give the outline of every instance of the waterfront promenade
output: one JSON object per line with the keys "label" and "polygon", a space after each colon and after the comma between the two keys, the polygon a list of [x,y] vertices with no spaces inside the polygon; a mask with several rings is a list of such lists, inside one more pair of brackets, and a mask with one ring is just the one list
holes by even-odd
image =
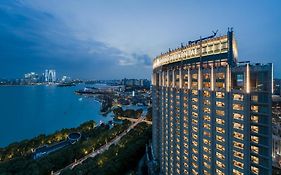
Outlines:
{"label": "waterfront promenade", "polygon": [[83,163],[86,160],[91,157],[93,158],[94,157],[104,152],[109,149],[110,146],[113,145],[117,144],[123,136],[124,136],[131,130],[140,123],[145,121],[146,112],[143,112],[141,116],[137,120],[136,118],[135,122],[130,125],[128,129],[117,136],[109,142],[104,145],[98,149],[93,151],[82,158],[74,162],[63,168],[58,171],[52,173],[52,175],[58,175],[64,170],[68,169],[72,169],[78,165]]}

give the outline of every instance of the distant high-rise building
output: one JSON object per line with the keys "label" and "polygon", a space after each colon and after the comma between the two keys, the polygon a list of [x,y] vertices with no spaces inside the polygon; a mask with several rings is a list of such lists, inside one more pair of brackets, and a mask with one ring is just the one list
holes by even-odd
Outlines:
{"label": "distant high-rise building", "polygon": [[237,61],[237,48],[235,39],[232,31],[228,31],[227,35],[218,37],[212,36],[189,42],[189,44],[162,54],[154,59],[152,80],[153,90],[152,94],[153,100],[153,151],[160,168],[161,174],[173,175],[178,174],[209,175],[245,175],[254,174],[269,175],[272,171],[272,145],[271,118],[272,72],[272,64],[253,64]]}
{"label": "distant high-rise building", "polygon": [[274,79],[274,86],[273,90],[274,88],[273,94],[277,95],[281,95],[281,79]]}
{"label": "distant high-rise building", "polygon": [[36,83],[40,81],[40,79],[39,75],[34,72],[32,72],[24,74],[24,81],[27,83]]}
{"label": "distant high-rise building", "polygon": [[55,82],[56,80],[56,71],[54,70],[45,70],[45,82]]}

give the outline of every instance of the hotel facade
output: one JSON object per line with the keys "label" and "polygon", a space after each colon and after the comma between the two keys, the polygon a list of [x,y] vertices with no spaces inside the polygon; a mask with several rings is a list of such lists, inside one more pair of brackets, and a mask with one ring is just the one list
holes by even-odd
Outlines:
{"label": "hotel facade", "polygon": [[153,152],[158,163],[160,174],[170,174],[219,175],[227,175],[231,174],[238,175],[259,174],[266,175],[272,173],[271,143],[272,135],[271,104],[273,69],[272,64],[252,64],[248,62],[237,62],[237,47],[233,31],[229,30],[226,35],[217,37],[215,35],[194,41],[156,57],[153,62],[152,88],[153,106],[153,131],[152,140]]}

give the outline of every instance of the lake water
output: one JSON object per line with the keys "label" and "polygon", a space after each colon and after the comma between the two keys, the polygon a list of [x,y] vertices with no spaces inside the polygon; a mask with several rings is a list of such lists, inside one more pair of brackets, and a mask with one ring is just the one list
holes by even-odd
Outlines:
{"label": "lake water", "polygon": [[34,137],[42,133],[49,134],[61,129],[66,128],[77,127],[82,123],[89,120],[93,120],[98,123],[101,121],[106,122],[113,119],[110,116],[106,117],[100,115],[100,104],[91,98],[82,98],[73,92],[84,87],[80,85],[75,87],[67,87],[45,86],[41,86],[0,86],[0,147],[4,147],[13,142]]}

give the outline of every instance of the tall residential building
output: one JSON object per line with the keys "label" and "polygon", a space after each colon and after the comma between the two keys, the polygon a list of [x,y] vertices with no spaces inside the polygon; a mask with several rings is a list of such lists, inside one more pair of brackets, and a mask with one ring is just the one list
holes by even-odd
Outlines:
{"label": "tall residential building", "polygon": [[173,174],[214,175],[240,175],[259,174],[264,175],[271,174],[272,170],[271,146],[272,142],[271,96],[272,92],[272,64],[250,64],[250,62],[237,62],[237,47],[232,29],[226,35],[217,37],[214,35],[194,41],[156,57],[153,62],[153,71],[152,80],[153,90],[152,94],[153,100],[153,151],[160,169],[160,173],[169,175]]}

